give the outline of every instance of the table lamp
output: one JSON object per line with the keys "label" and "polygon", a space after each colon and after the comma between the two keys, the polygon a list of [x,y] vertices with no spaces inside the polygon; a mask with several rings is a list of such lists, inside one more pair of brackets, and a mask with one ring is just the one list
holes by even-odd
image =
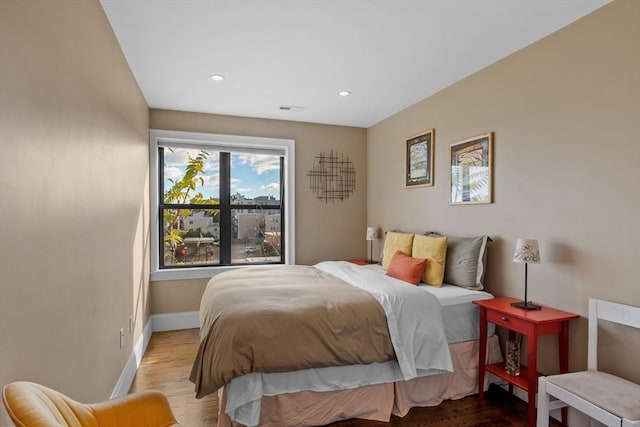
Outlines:
{"label": "table lamp", "polygon": [[366,234],[366,240],[370,242],[370,251],[369,264],[373,264],[372,256],[373,252],[373,241],[377,239],[378,237],[378,233],[377,228],[373,227],[367,227]]}
{"label": "table lamp", "polygon": [[527,310],[541,309],[541,306],[533,304],[527,300],[527,267],[529,263],[540,264],[540,258],[538,245],[538,241],[533,239],[523,239],[517,238],[516,246],[513,258],[513,262],[525,262],[525,286],[524,301],[512,303],[512,306],[518,307]]}

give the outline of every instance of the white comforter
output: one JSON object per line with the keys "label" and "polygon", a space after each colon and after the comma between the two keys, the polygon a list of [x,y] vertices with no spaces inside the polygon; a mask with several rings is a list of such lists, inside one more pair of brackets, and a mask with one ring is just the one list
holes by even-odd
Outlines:
{"label": "white comforter", "polygon": [[354,286],[368,291],[376,298],[385,311],[390,334],[397,360],[381,363],[321,368],[282,373],[252,373],[234,379],[226,386],[227,400],[225,411],[232,420],[248,426],[256,426],[260,420],[260,397],[305,390],[322,391],[353,388],[360,386],[411,379],[421,376],[454,371],[441,317],[440,304],[435,296],[414,286],[347,262],[322,262],[314,266],[319,269],[335,276]]}

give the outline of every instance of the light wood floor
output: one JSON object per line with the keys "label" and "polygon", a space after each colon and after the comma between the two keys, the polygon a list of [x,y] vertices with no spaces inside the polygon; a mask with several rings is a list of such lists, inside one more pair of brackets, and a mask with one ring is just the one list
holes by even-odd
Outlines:
{"label": "light wood floor", "polygon": [[213,394],[200,399],[195,399],[194,385],[189,379],[192,364],[197,350],[199,338],[199,329],[184,330],[153,333],[149,344],[132,385],[130,392],[153,389],[161,391],[167,395],[175,416],[179,423],[192,427],[216,426],[217,422],[218,407],[217,402],[217,395]]}
{"label": "light wood floor", "polygon": [[[217,421],[217,399],[215,394],[199,400],[195,398],[194,385],[188,379],[198,344],[198,329],[154,333],[131,388],[131,392],[150,389],[162,390],[168,398],[178,422],[189,427],[215,426]],[[446,401],[437,407],[421,408],[414,408],[403,418],[393,417],[390,423],[384,423],[359,420],[351,420],[335,423],[333,427],[385,427],[392,426],[415,427],[423,426],[434,427],[477,427],[526,426],[526,405],[516,398],[509,398],[501,389],[494,387],[486,395],[486,402],[482,405],[478,404],[476,397],[472,396],[454,401]]]}

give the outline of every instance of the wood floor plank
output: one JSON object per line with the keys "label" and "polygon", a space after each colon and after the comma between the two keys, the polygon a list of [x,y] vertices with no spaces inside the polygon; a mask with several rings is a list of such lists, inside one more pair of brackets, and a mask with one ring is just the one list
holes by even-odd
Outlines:
{"label": "wood floor plank", "polygon": [[218,409],[216,394],[199,399],[195,399],[194,385],[189,379],[192,364],[197,350],[199,335],[199,329],[183,330],[154,333],[151,339],[132,385],[130,392],[152,389],[159,390],[166,394],[175,416],[180,423],[192,427],[207,427],[216,425]]}
{"label": "wood floor plank", "polygon": [[[132,385],[130,392],[152,389],[160,390],[166,394],[177,419],[181,424],[192,427],[207,427],[216,426],[218,407],[216,394],[199,399],[195,399],[194,384],[188,379],[198,346],[199,336],[198,329],[154,333],[142,361]],[[517,398],[509,397],[500,387],[492,387],[486,394],[485,404],[479,404],[476,397],[472,396],[453,401],[446,401],[436,407],[414,408],[404,417],[392,417],[389,423],[360,420],[348,420],[332,424],[333,427],[387,427],[391,426],[414,427],[527,427],[527,406]]]}

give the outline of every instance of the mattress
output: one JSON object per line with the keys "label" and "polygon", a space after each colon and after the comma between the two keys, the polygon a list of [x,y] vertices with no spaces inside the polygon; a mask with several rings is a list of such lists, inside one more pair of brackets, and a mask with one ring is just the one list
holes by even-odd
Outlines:
{"label": "mattress", "polygon": [[[445,283],[440,288],[424,284],[419,285],[419,288],[436,296],[442,308],[442,318],[445,330],[446,339],[449,344],[477,339],[479,332],[479,307],[471,302],[475,300],[479,300],[494,299],[493,295],[484,291],[472,290]],[[383,275],[386,273],[379,264],[361,266],[364,268]],[[488,336],[495,334],[495,325],[489,322],[488,332]]]}

